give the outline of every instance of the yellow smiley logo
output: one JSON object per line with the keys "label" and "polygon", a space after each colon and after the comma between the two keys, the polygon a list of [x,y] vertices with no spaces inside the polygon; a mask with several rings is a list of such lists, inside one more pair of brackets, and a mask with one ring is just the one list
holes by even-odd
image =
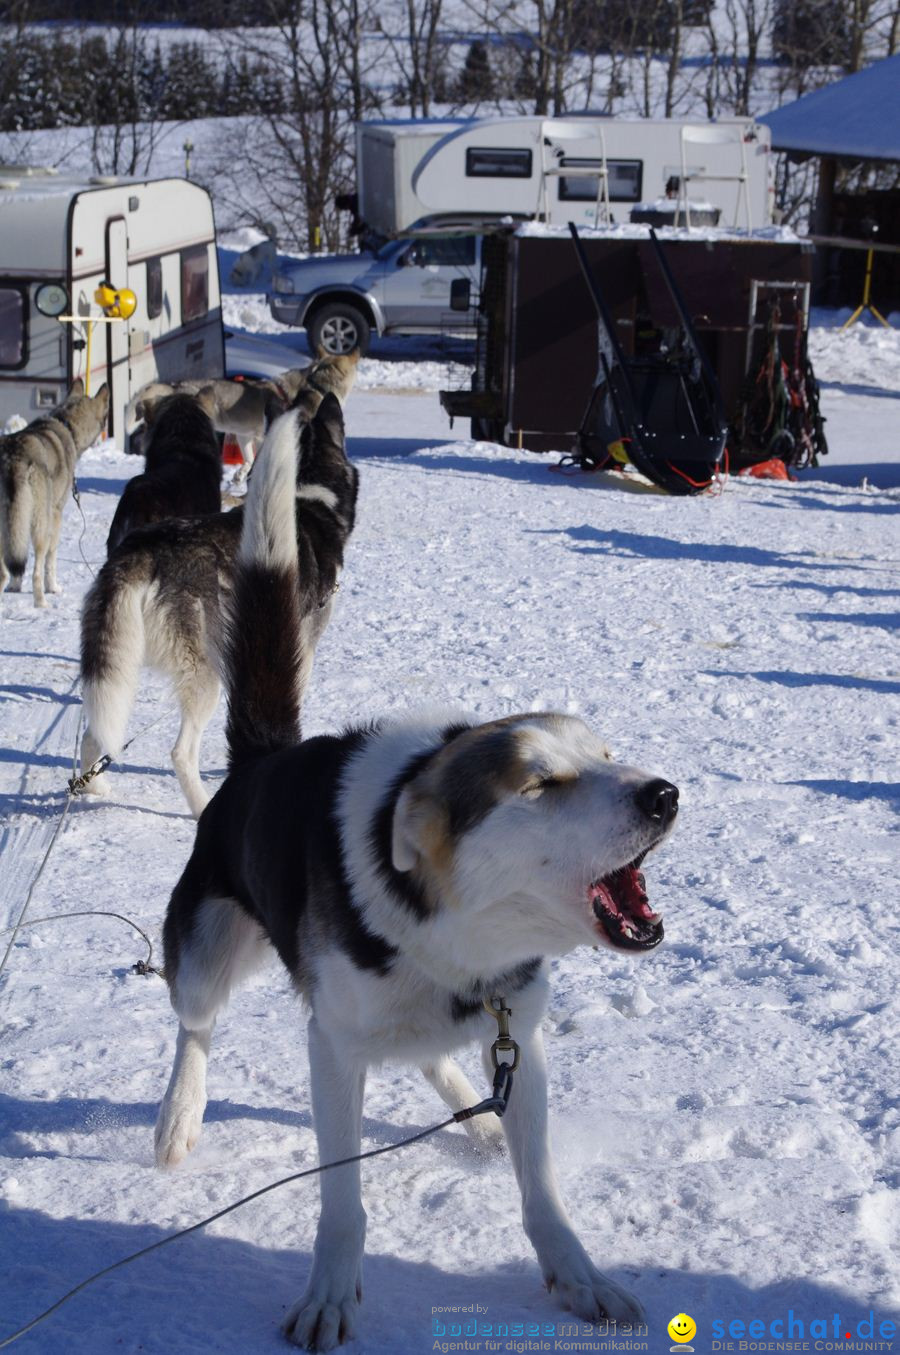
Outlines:
{"label": "yellow smiley logo", "polygon": [[667,1329],[670,1336],[676,1343],[687,1343],[694,1337],[697,1331],[697,1327],[692,1317],[682,1312],[673,1317],[670,1321]]}

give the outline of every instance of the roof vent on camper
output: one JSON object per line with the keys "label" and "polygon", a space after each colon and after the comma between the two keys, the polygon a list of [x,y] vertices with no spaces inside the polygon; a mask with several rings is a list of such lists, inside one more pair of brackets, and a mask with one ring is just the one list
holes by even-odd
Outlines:
{"label": "roof vent on camper", "polygon": [[99,174],[90,176],[89,181],[92,184],[98,186],[105,186],[117,184],[120,178],[114,174],[107,175]]}

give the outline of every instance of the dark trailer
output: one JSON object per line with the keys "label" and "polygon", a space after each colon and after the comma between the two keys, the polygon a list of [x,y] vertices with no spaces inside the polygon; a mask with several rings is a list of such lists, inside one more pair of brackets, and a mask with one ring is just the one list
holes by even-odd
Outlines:
{"label": "dark trailer", "polygon": [[[492,233],[483,240],[481,289],[478,303],[476,359],[470,390],[442,391],[441,402],[451,415],[472,418],[472,436],[538,452],[573,453],[598,381],[598,314],[568,230],[527,224]],[[656,234],[697,336],[717,381],[728,428],[728,448],[732,467],[782,452],[764,414],[754,420],[753,409],[764,392],[767,365],[779,373],[805,360],[812,245],[772,228],[764,236],[661,229]],[[611,232],[584,230],[579,233],[587,263],[602,293],[622,353],[636,361],[657,352],[679,325],[679,313],[656,257],[648,226],[634,225]]]}

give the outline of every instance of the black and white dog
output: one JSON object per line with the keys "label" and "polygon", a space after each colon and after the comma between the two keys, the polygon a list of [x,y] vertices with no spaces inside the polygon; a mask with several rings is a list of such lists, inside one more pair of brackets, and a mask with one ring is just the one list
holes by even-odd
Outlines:
{"label": "black and white dog", "polygon": [[174,394],[161,401],[145,415],[149,430],[144,446],[145,470],[127,483],[115,511],[107,541],[108,556],[133,529],[171,518],[190,517],[221,512],[222,459],[218,439],[201,395]]}
{"label": "black and white dog", "polygon": [[[663,938],[662,922],[647,900],[640,864],[671,830],[677,811],[677,789],[657,776],[613,762],[607,748],[579,719],[557,714],[526,714],[479,725],[423,719],[383,723],[299,742],[298,674],[304,655],[298,620],[310,594],[317,595],[330,541],[340,529],[333,483],[308,481],[298,510],[299,548],[294,533],[295,446],[282,439],[269,447],[251,481],[235,580],[234,607],[226,650],[230,774],[199,820],[194,850],[170,902],[165,924],[165,971],[180,1024],[173,1070],[155,1129],[157,1161],[164,1168],[180,1162],[198,1141],[206,1099],[206,1065],[215,1018],[233,988],[274,947],[308,1004],[311,1093],[321,1162],[358,1154],[366,1066],[389,1060],[413,1061],[454,1111],[480,1099],[449,1053],[474,1039],[490,1045],[497,1029],[482,1000],[505,997],[522,1057],[503,1125],[522,1194],[524,1223],[549,1286],[584,1320],[640,1321],[637,1302],[594,1267],[571,1227],[558,1191],[548,1144],[546,1074],[540,1025],[547,997],[546,958],[589,944],[649,952]],[[354,1333],[359,1308],[365,1223],[357,1164],[321,1176],[321,1213],[307,1289],[288,1314],[284,1331],[297,1346],[328,1351]],[[491,1131],[475,1119],[470,1131],[484,1141]]]}

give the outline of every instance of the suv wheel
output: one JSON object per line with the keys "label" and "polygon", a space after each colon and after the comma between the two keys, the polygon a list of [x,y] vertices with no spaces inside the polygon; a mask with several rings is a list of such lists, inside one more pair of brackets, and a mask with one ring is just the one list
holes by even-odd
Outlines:
{"label": "suv wheel", "polygon": [[328,354],[334,356],[346,355],[358,347],[361,357],[366,354],[370,345],[371,329],[366,317],[353,304],[336,302],[321,306],[307,328],[310,346],[315,351],[322,349]]}

